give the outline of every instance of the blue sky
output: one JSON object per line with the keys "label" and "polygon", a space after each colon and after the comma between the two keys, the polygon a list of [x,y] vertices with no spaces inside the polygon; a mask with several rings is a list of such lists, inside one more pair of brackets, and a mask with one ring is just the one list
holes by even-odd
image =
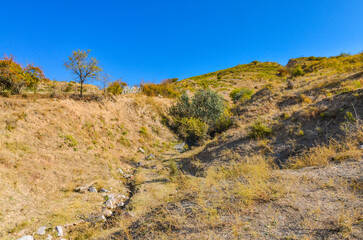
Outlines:
{"label": "blue sky", "polygon": [[42,66],[47,78],[64,81],[73,79],[63,67],[63,62],[72,51],[78,49],[91,49],[91,54],[99,60],[103,68],[115,79],[122,77],[130,85],[143,81],[158,82],[162,79],[176,77],[180,79],[234,66],[238,64],[248,63],[254,60],[265,61],[274,61],[285,65],[290,58],[302,56],[328,56],[337,55],[343,52],[357,53],[363,50],[363,0],[297,0],[293,1],[195,0],[174,1],[170,0],[134,0],[104,1],[80,0],[38,1],[0,0],[0,18],[2,23],[0,30],[0,55],[14,55],[21,64],[32,63]]}

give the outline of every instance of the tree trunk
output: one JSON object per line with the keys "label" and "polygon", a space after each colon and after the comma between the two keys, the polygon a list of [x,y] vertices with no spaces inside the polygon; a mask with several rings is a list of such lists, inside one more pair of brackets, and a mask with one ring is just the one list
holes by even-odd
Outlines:
{"label": "tree trunk", "polygon": [[83,96],[83,81],[81,81],[80,95],[81,99]]}

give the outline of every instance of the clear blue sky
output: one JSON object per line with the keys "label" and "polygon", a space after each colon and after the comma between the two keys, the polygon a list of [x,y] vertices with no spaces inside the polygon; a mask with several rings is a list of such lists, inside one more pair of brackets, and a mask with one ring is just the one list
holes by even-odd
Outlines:
{"label": "clear blue sky", "polygon": [[363,0],[288,0],[284,1],[204,0],[122,0],[116,1],[68,0],[24,1],[14,0],[8,1],[0,0],[0,54],[14,55],[21,64],[32,63],[42,66],[47,78],[63,81],[72,79],[70,75],[63,67],[63,62],[72,51],[78,49],[91,49],[91,54],[99,60],[103,68],[109,72],[115,79],[121,77],[129,84],[139,83],[143,79],[147,81],[158,82],[162,79],[176,77],[181,79],[257,60],[262,61],[274,61],[285,65],[290,58],[302,56],[328,56],[337,55],[343,52],[357,53],[363,50]]}

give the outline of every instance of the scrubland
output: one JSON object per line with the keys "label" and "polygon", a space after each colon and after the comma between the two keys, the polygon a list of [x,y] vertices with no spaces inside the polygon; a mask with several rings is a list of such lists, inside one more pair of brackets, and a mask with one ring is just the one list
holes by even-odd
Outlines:
{"label": "scrubland", "polygon": [[[148,86],[146,95],[125,95],[79,100],[55,94],[52,98],[35,95],[0,97],[0,131],[1,215],[0,236],[5,239],[13,239],[34,232],[37,227],[75,224],[66,228],[66,238],[73,239],[360,239],[363,234],[362,172],[363,130],[363,53],[351,56],[346,54],[328,58],[310,57],[293,59],[285,66],[275,63],[254,62],[183,80]],[[195,144],[189,143],[186,151],[179,153],[172,146],[182,141],[183,135],[172,120],[169,109],[184,90],[191,97],[197,89],[212,89],[221,95],[226,106],[224,113],[234,123],[227,130],[216,132],[200,131],[194,121],[188,131],[198,131],[206,135]],[[74,188],[88,183],[130,196],[130,200],[125,207],[119,208],[103,221],[93,221],[91,215],[101,211],[104,198],[101,194],[73,192]],[[119,168],[133,173],[132,190],[119,172]],[[155,157],[147,158],[151,152]]]}

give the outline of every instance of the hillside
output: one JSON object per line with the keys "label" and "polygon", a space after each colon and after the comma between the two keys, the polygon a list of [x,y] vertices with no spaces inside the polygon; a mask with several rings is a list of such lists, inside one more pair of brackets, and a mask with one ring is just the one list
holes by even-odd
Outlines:
{"label": "hillside", "polygon": [[[0,172],[1,214],[0,237],[4,239],[16,239],[25,235],[33,235],[35,239],[46,239],[48,233],[56,240],[55,226],[62,226],[66,239],[360,239],[363,234],[363,158],[363,53],[355,55],[342,55],[334,57],[307,57],[291,59],[286,66],[270,62],[254,62],[174,82],[151,86],[156,96],[137,94],[102,96],[95,89],[91,97],[83,100],[70,97],[61,90],[51,96],[49,89],[39,93],[0,97]],[[172,89],[172,93],[187,91],[190,96],[206,87],[218,92],[223,98],[228,116],[233,124],[226,130],[211,134],[197,144],[188,146],[180,152],[173,147],[183,141],[168,110],[178,100],[159,95],[159,89]],[[40,226],[46,226],[47,235],[39,235],[35,233]],[[108,212],[105,206],[110,198],[116,205]],[[88,191],[89,187],[96,187],[97,193]],[[110,192],[99,192],[103,188]]]}
{"label": "hillside", "polygon": [[0,98],[0,129],[1,197],[1,217],[0,236],[4,237],[10,234],[31,229],[40,224],[53,224],[60,225],[79,221],[79,216],[95,212],[101,212],[104,197],[100,194],[81,194],[73,191],[76,187],[91,183],[99,189],[104,188],[118,194],[129,195],[125,180],[120,174],[118,169],[127,170],[136,163],[143,160],[143,154],[137,148],[142,148],[146,154],[168,151],[177,139],[173,135],[167,128],[160,123],[160,113],[165,110],[168,105],[168,101],[140,96],[129,96],[95,102],[81,102],[70,99],[38,99]]}
{"label": "hillside", "polygon": [[[304,80],[314,81],[316,84],[326,80],[328,78],[346,73],[361,71],[363,67],[363,52],[352,56],[343,54],[338,56],[328,57],[303,57],[290,60],[286,66],[281,65],[273,62],[264,62],[254,61],[248,64],[244,64],[210,73],[185,79],[178,82],[178,87],[191,91],[195,91],[195,89],[209,87],[219,92],[228,99],[228,95],[231,90],[237,88],[245,87],[253,89],[259,89],[268,84],[276,85],[285,83],[294,76],[304,75]],[[295,70],[301,68],[301,74]]]}

